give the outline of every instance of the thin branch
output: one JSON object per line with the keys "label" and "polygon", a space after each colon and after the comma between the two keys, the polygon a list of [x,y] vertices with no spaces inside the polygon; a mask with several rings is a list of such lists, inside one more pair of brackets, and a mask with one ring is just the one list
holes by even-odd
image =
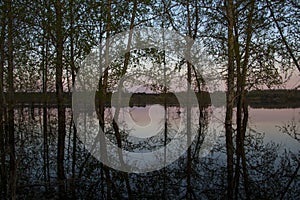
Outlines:
{"label": "thin branch", "polygon": [[275,17],[274,13],[270,5],[268,0],[265,2],[267,2],[267,6],[270,12],[272,18],[275,23],[276,27],[278,30],[280,34],[282,40],[287,49],[288,52],[297,68],[298,68],[298,69],[300,73],[300,67],[298,62],[294,54],[293,53],[293,52],[288,43],[286,40],[286,39],[283,34],[283,32],[278,22]]}

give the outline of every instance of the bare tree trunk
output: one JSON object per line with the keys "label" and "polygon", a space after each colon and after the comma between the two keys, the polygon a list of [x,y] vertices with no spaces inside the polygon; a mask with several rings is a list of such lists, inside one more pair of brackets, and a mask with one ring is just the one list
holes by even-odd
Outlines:
{"label": "bare tree trunk", "polygon": [[236,120],[237,127],[236,134],[236,162],[234,178],[235,194],[235,199],[238,199],[239,187],[240,174],[240,170],[241,144],[242,124],[241,125],[242,119],[242,114],[241,89],[242,79],[241,75],[240,56],[238,40],[238,31],[236,27],[235,29],[235,38],[236,43],[235,44],[235,48],[237,71],[237,86],[236,93],[238,97],[237,103]]}
{"label": "bare tree trunk", "polygon": [[[43,19],[43,32],[42,61],[43,86],[44,101],[43,110],[43,126],[44,146],[44,150],[43,154],[44,158],[44,179],[47,184],[46,185],[46,189],[47,191],[50,185],[50,180],[49,159],[48,136],[47,123],[48,119],[47,110],[47,81],[48,61],[48,49],[49,51],[48,42],[48,32],[46,23],[47,23],[45,19]],[[44,1],[44,5],[47,10],[47,12],[44,12],[44,16],[46,16],[46,13],[49,12],[47,3],[48,2]]]}
{"label": "bare tree trunk", "polygon": [[[187,144],[188,146],[191,142],[191,104],[190,100],[191,84],[192,80],[191,79],[192,68],[192,64],[190,63],[192,42],[194,41],[187,41],[187,51],[186,55],[187,63],[187,79],[188,83],[187,88],[187,101],[186,99],[187,105],[186,107],[187,111]],[[190,145],[187,150],[187,167],[186,165],[187,185],[186,198],[191,200],[191,196],[193,192],[191,181],[192,165],[191,150]],[[186,2],[186,7],[188,15],[187,16],[187,21],[188,35],[190,38],[192,37],[190,9],[190,1]]]}
{"label": "bare tree trunk", "polygon": [[[237,78],[236,89],[237,102],[236,121],[237,126],[236,135],[236,162],[234,178],[235,194],[235,199],[238,199],[239,190],[240,172],[241,167],[240,166],[242,142],[241,136],[242,132],[242,100],[241,102],[242,96],[242,80],[241,61],[240,46],[239,42],[239,38],[238,21],[235,20],[234,25],[234,44],[236,67],[236,74]],[[235,19],[239,18],[235,15]]]}
{"label": "bare tree trunk", "polygon": [[[106,35],[105,56],[106,54],[105,63],[105,69],[103,73],[101,62],[100,60],[100,72],[101,76],[99,82],[99,91],[100,95],[98,109],[97,113],[99,120],[99,125],[102,132],[102,134],[100,130],[99,137],[100,135],[100,140],[101,155],[106,163],[108,162],[107,153],[107,148],[104,133],[105,129],[105,125],[104,116],[106,99],[107,95],[108,79],[108,74],[109,60],[108,62],[109,54],[108,56],[109,50],[109,45],[111,26],[111,4],[112,4],[111,0],[108,0],[107,5],[107,14],[106,31]],[[103,168],[105,174],[105,178],[107,187],[106,194],[106,199],[110,200],[112,197],[111,195],[112,185],[110,177],[110,172],[109,168],[105,165],[101,165]],[[103,38],[100,38],[100,43],[102,39]]]}
{"label": "bare tree trunk", "polygon": [[16,196],[16,168],[15,147],[14,126],[14,95],[13,74],[13,67],[14,69],[13,62],[13,17],[12,2],[13,1],[9,0],[7,1],[8,11],[8,131],[9,135],[10,165],[10,177],[9,182],[10,194],[10,198],[15,200]]}
{"label": "bare tree trunk", "polygon": [[[107,160],[107,148],[105,139],[102,135],[104,132],[105,125],[104,121],[105,101],[104,90],[102,81],[103,77],[102,75],[103,71],[102,66],[102,58],[100,55],[100,58],[99,63],[100,63],[99,67],[100,75],[100,79],[98,84],[99,86],[98,91],[99,89],[99,98],[97,99],[96,106],[97,110],[96,110],[99,121],[99,124],[101,131],[97,134],[101,136],[100,142],[101,154],[104,158],[102,159]],[[111,185],[109,169],[107,166],[102,163],[100,163],[100,174],[101,179],[105,179],[107,187],[107,195],[107,199],[111,199],[111,195],[110,193],[111,189]],[[99,31],[100,35],[99,36],[99,43],[102,44],[103,38],[103,34],[105,33],[102,33],[103,22],[104,21],[100,20]],[[104,184],[105,183],[101,182],[101,191],[102,197],[105,197]],[[99,51],[101,55],[102,50],[102,46],[100,44],[100,47]],[[102,11],[102,6],[100,9],[100,13],[104,13]],[[81,176],[81,171],[80,169],[79,176],[80,178]]]}
{"label": "bare tree trunk", "polygon": [[247,35],[246,39],[245,54],[242,67],[241,80],[241,87],[240,91],[241,93],[238,100],[240,108],[241,109],[243,109],[243,119],[238,123],[241,123],[240,144],[240,150],[239,152],[242,158],[243,175],[244,181],[244,187],[246,195],[246,199],[250,199],[249,182],[247,167],[246,162],[246,158],[244,145],[246,129],[247,129],[248,117],[248,106],[246,100],[246,90],[245,92],[246,84],[246,79],[250,54],[250,44],[252,36],[252,26],[253,16],[255,4],[256,0],[252,0],[250,6],[250,11],[248,15],[247,22],[247,27],[246,31]]}
{"label": "bare tree trunk", "polygon": [[246,158],[245,149],[245,143],[244,145],[245,139],[245,135],[247,127],[248,119],[248,105],[246,99],[246,97],[244,97],[243,102],[243,126],[242,124],[243,130],[241,139],[242,141],[241,152],[242,166],[243,170],[244,186],[247,200],[248,199],[250,199],[250,193],[249,182],[249,178],[248,174]]}
{"label": "bare tree trunk", "polygon": [[5,42],[5,35],[6,25],[5,21],[6,17],[4,14],[5,12],[6,11],[2,10],[1,19],[1,25],[0,46],[0,95],[1,93],[0,102],[0,153],[1,161],[0,170],[1,176],[0,193],[0,197],[1,197],[5,198],[7,194],[7,186],[6,165],[6,161],[5,157],[6,157],[5,149],[5,145],[4,120],[4,106],[5,108],[4,102],[5,104],[4,97],[3,83],[4,71],[4,66],[5,52],[4,48]]}
{"label": "bare tree trunk", "polygon": [[[74,88],[75,80],[75,70],[76,72],[74,53],[74,31],[75,33],[74,26],[74,17],[73,12],[74,1],[72,0],[70,3],[70,49],[70,55],[71,63],[70,61],[71,67],[71,73],[72,85]],[[75,199],[76,197],[76,187],[75,180],[76,176],[75,172],[76,162],[76,155],[77,135],[77,131],[73,118],[73,114],[72,117],[71,123],[73,123],[73,135],[72,154],[72,177],[73,181],[72,186],[72,198]]]}
{"label": "bare tree trunk", "polygon": [[[187,111],[187,145],[190,145],[192,141],[191,138],[191,133],[192,129],[191,124],[192,124],[191,117],[192,113],[191,112],[192,110],[190,98],[191,98],[190,94],[191,90],[191,78],[192,64],[188,61],[187,65],[188,71],[188,79],[187,94],[187,98],[186,103],[187,103],[186,107]],[[194,194],[193,190],[191,176],[192,178],[192,153],[191,146],[189,146],[187,150],[187,167],[186,165],[187,185],[186,198],[189,199],[191,199]],[[190,50],[190,47],[187,48]]]}
{"label": "bare tree trunk", "polygon": [[[125,164],[123,159],[122,148],[122,143],[121,136],[117,122],[118,122],[119,112],[120,112],[121,96],[123,83],[123,79],[122,79],[119,84],[118,91],[118,104],[115,113],[113,121],[113,126],[115,133],[119,150],[118,152],[121,164],[124,168]],[[126,49],[125,57],[122,70],[121,73],[121,78],[125,75],[129,64],[130,56],[130,50],[134,25],[136,13],[137,11],[137,4],[138,6],[137,0],[134,0],[132,14],[130,22],[130,29],[129,36]],[[132,199],[132,195],[131,188],[129,180],[129,176],[128,173],[124,173],[123,175],[125,179],[128,196],[129,199]]]}
{"label": "bare tree trunk", "polygon": [[[191,63],[189,62],[187,63],[188,73],[188,89],[187,94],[188,92],[187,99],[187,108],[186,106],[187,112],[187,144],[188,146],[191,142],[191,111],[190,98],[191,82]],[[189,199],[190,199],[193,192],[191,181],[192,164],[191,151],[190,145],[187,150],[187,164],[186,168],[187,178],[187,189],[186,198]]]}
{"label": "bare tree trunk", "polygon": [[[167,97],[167,93],[166,70],[166,64],[165,45],[165,34],[163,31],[163,51],[164,49],[162,61],[163,65],[164,77],[164,115],[164,166],[166,166],[167,152],[167,147],[168,129],[168,116]],[[167,192],[166,194],[167,188],[167,179],[166,181],[167,176],[168,176],[166,167],[164,167],[163,175],[164,179],[163,184],[163,196],[161,196],[165,199],[167,199]],[[164,28],[164,20],[162,24],[163,30]]]}
{"label": "bare tree trunk", "polygon": [[62,80],[63,76],[63,34],[63,21],[62,2],[59,0],[55,0],[56,22],[56,54],[57,58],[56,63],[56,88],[58,108],[58,130],[57,163],[57,176],[59,183],[59,187],[60,195],[64,197],[65,189],[64,182],[65,178],[64,167],[64,162],[65,140],[65,136],[66,132],[65,127],[65,109],[63,103],[63,84]]}
{"label": "bare tree trunk", "polygon": [[[195,6],[195,10],[193,14],[191,14],[191,8],[190,10],[191,3],[192,2],[188,1],[184,4],[186,5],[187,17],[187,24],[188,34],[187,34],[189,38],[187,42],[187,50],[186,54],[187,64],[187,79],[188,83],[187,88],[187,113],[187,145],[190,145],[192,141],[191,140],[191,133],[192,129],[191,124],[192,107],[190,99],[191,98],[190,94],[191,90],[192,78],[192,69],[194,73],[195,74],[198,91],[199,92],[201,91],[201,87],[197,71],[190,61],[191,59],[191,49],[197,36],[199,21],[199,8],[197,0],[194,6]],[[187,186],[186,197],[187,199],[196,198],[192,185],[192,150],[190,146],[189,146],[187,150],[187,164],[186,168],[187,178]],[[192,27],[192,16],[196,18],[195,19],[194,27]],[[200,103],[199,105],[199,109],[201,113],[202,112],[200,107]]]}
{"label": "bare tree trunk", "polygon": [[231,200],[232,198],[233,200],[234,181],[233,176],[233,139],[232,120],[234,101],[234,36],[233,32],[234,24],[234,11],[233,0],[228,0],[227,3],[227,7],[228,29],[228,63],[227,74],[228,72],[227,79],[227,85],[226,108],[225,126],[226,136],[226,141],[227,163],[227,198]]}
{"label": "bare tree trunk", "polygon": [[246,164],[245,150],[244,147],[245,134],[247,126],[248,116],[248,109],[246,104],[245,95],[246,80],[249,56],[251,38],[252,36],[252,21],[254,9],[255,0],[254,0],[249,4],[250,8],[249,13],[247,17],[246,38],[246,43],[244,49],[245,54],[242,62],[241,57],[239,39],[238,26],[237,22],[234,23],[235,41],[235,57],[237,68],[237,103],[236,122],[237,126],[236,137],[236,156],[237,156],[234,182],[235,188],[235,198],[238,199],[239,190],[240,172],[241,167],[240,166],[240,162],[242,158],[242,164],[244,183],[246,198],[249,199],[250,197],[249,191],[248,176]]}

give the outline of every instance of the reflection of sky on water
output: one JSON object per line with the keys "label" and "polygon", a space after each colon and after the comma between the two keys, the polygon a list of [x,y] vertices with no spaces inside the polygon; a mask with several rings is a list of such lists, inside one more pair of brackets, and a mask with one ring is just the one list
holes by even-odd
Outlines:
{"label": "reflection of sky on water", "polygon": [[[300,150],[300,143],[287,134],[280,132],[280,126],[287,124],[293,120],[295,120],[297,126],[300,127],[300,108],[271,109],[259,108],[249,108],[249,113],[248,128],[265,135],[264,142],[267,143],[273,142],[281,145],[281,150],[283,151],[286,149],[296,153]],[[210,126],[214,125],[219,124],[219,126],[215,126],[218,131],[223,131],[222,135],[225,135],[223,126],[220,126],[220,122],[225,120],[225,107],[221,107],[219,108],[215,108],[213,114],[215,117],[210,119]],[[233,120],[234,127],[236,128],[235,123],[235,116]],[[250,134],[255,134],[252,130]]]}
{"label": "reflection of sky on water", "polygon": [[260,109],[256,109],[250,108],[249,113],[249,126],[253,129],[259,132],[265,133],[265,142],[269,142],[272,141],[276,143],[281,144],[281,150],[287,149],[292,151],[296,153],[300,150],[300,143],[288,135],[283,133],[279,131],[279,126],[282,126],[288,123],[292,120],[295,120],[296,124],[300,127],[300,108],[276,109],[266,109],[262,108]]}
{"label": "reflection of sky on water", "polygon": [[[184,109],[177,107],[168,107],[166,113],[165,117],[165,110],[163,106],[158,104],[154,105],[148,105],[144,107],[136,107],[138,106],[130,107],[125,107],[120,109],[119,118],[118,116],[119,127],[121,130],[124,129],[130,130],[130,135],[135,137],[142,138],[146,138],[154,136],[164,131],[164,120],[166,116],[167,121],[168,129],[178,131],[183,123],[183,115]],[[195,121],[198,115],[197,115],[194,110],[194,114],[192,114],[192,119]],[[115,111],[115,108],[112,108],[112,113],[111,117]]]}
{"label": "reflection of sky on water", "polygon": [[[149,137],[154,136],[158,133],[161,132],[164,126],[164,108],[161,106],[155,105],[151,105],[153,106],[139,107],[130,107],[124,108],[120,114],[119,120],[120,122],[124,122],[127,127],[131,130],[130,135],[136,137],[145,138]],[[120,123],[120,127],[122,130],[122,124],[124,124],[124,123]]]}
{"label": "reflection of sky on water", "polygon": [[[300,127],[300,108],[275,109],[253,108],[249,108],[249,122],[248,127],[258,132],[266,134],[264,140],[267,144],[271,141],[281,145],[281,150],[287,149],[297,153],[300,148],[300,143],[286,134],[279,131],[279,126],[282,126],[288,123],[292,120],[295,120],[296,124]],[[131,136],[143,138],[151,137],[164,130],[164,107],[160,105],[149,105],[145,107],[129,107],[121,109],[119,117],[121,128],[127,128],[131,129]],[[219,132],[224,136],[224,130],[223,123],[225,115],[225,107],[221,107],[219,108],[212,108],[210,114],[208,131],[214,131]],[[182,119],[180,112],[184,112],[183,108],[175,107],[168,107],[168,126],[178,130]]]}
{"label": "reflection of sky on water", "polygon": [[[187,130],[187,118],[186,107],[168,107],[165,115],[165,110],[163,106],[158,104],[153,105],[148,105],[144,107],[124,107],[120,109],[118,120],[120,130],[127,130],[129,137],[129,141],[137,144],[141,142],[146,142],[145,147],[149,146],[156,147],[163,145],[164,140],[165,122],[165,116],[167,120],[167,134],[166,136],[169,144],[171,139],[183,137],[186,138]],[[192,135],[197,136],[199,135],[199,123],[202,123],[202,134],[205,134],[203,143],[201,149],[201,153],[206,154],[213,146],[216,140],[222,132],[223,124],[221,120],[222,116],[219,108],[206,108],[202,112],[206,113],[204,118],[200,118],[200,112],[199,107],[191,107],[191,131]],[[115,111],[115,107],[110,110],[110,116],[108,121],[111,121]],[[203,124],[207,123],[208,127]]]}

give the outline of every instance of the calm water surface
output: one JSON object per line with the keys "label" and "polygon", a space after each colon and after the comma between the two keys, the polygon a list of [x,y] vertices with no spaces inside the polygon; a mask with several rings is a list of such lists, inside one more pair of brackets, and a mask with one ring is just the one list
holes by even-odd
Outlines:
{"label": "calm water surface", "polygon": [[[165,199],[183,199],[189,194],[197,199],[223,199],[226,192],[226,157],[223,121],[225,114],[225,107],[208,107],[201,110],[192,107],[191,122],[191,130],[196,136],[191,146],[191,153],[190,158],[185,151],[180,158],[166,167],[149,173],[135,174],[131,173],[128,178],[130,185],[131,195],[137,199],[146,199],[158,197]],[[254,197],[272,199],[276,198],[281,195],[282,188],[286,186],[298,165],[297,156],[299,157],[300,142],[299,137],[293,138],[291,133],[299,133],[300,128],[300,108],[273,109],[255,108],[249,108],[249,122],[246,136],[245,145],[251,188]],[[57,124],[56,109],[47,109],[47,131],[43,125],[43,108],[17,108],[15,120],[16,124],[17,155],[20,159],[18,167],[19,198],[48,199],[58,198],[56,176]],[[167,137],[168,141],[176,137],[176,133],[185,134],[186,124],[185,108],[173,107],[167,107],[167,113],[162,105],[152,105],[144,107],[130,107],[122,108],[118,117],[120,129],[123,135],[123,145],[125,149],[133,151],[150,151],[164,144],[164,131],[167,126]],[[66,109],[67,133],[65,143],[65,164],[66,184],[68,196],[72,196],[78,199],[101,199],[101,195],[105,199],[107,192],[107,183],[103,165],[88,152],[81,137],[77,135],[74,143],[74,129],[71,109]],[[110,179],[114,182],[111,189],[114,191],[113,198],[118,199],[128,198],[128,190],[123,174],[110,168]],[[106,131],[111,140],[115,142],[111,124],[115,108],[107,108],[105,112],[106,120]],[[299,175],[292,182],[285,197],[292,199],[299,197]],[[78,116],[83,124],[87,123],[94,124],[97,129],[98,121],[92,113]],[[93,136],[86,131],[85,140],[93,140]],[[243,184],[240,180],[240,196],[243,200]],[[282,127],[289,127],[290,133],[282,131]],[[209,144],[204,148],[208,151],[202,152],[204,144]],[[48,146],[47,155],[43,153]],[[191,168],[186,164],[191,161]],[[167,125],[163,122],[167,119]]]}

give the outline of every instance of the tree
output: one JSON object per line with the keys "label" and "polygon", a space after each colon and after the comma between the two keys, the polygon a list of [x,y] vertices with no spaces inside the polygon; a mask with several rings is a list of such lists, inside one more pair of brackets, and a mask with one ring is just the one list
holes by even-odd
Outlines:
{"label": "tree", "polygon": [[8,127],[9,141],[10,163],[10,171],[9,186],[11,200],[16,198],[16,168],[17,168],[16,164],[15,147],[14,124],[14,83],[13,85],[14,79],[13,73],[14,65],[14,52],[13,41],[14,35],[13,37],[14,27],[14,18],[12,2],[13,1],[9,0],[7,2],[6,0],[8,13],[7,14],[7,24],[8,22],[7,30],[8,30],[7,34],[8,58],[7,56],[8,62],[8,79],[7,77],[8,83]]}
{"label": "tree", "polygon": [[[246,42],[244,46],[240,45],[239,40],[239,31],[237,28],[238,24],[235,21],[235,44],[234,42],[235,48],[235,56],[237,68],[237,83],[236,85],[237,89],[236,94],[237,92],[237,105],[236,122],[237,126],[236,137],[236,153],[237,157],[235,175],[235,198],[238,198],[239,175],[240,173],[240,159],[242,159],[243,174],[244,178],[245,191],[247,199],[251,198],[250,197],[249,190],[249,185],[247,167],[244,145],[245,135],[247,126],[248,118],[248,106],[246,103],[246,81],[247,71],[249,67],[250,47],[252,35],[252,26],[253,16],[255,4],[255,0],[251,0],[249,5],[249,9],[247,18],[245,32],[246,38],[245,40]],[[241,47],[244,53],[244,57],[240,52]]]}
{"label": "tree", "polygon": [[48,123],[48,116],[47,111],[48,113],[47,104],[47,99],[48,83],[47,85],[48,79],[49,57],[49,39],[50,41],[49,25],[47,25],[47,19],[49,20],[50,9],[50,5],[47,1],[43,1],[41,12],[42,30],[42,39],[41,43],[42,47],[41,53],[42,59],[41,63],[42,77],[42,91],[44,95],[44,99],[45,101],[43,107],[43,126],[44,152],[43,158],[44,160],[44,179],[47,184],[48,181],[48,187],[46,187],[46,191],[50,185],[50,169],[49,164],[50,166],[49,157],[49,144]]}
{"label": "tree", "polygon": [[0,196],[6,196],[7,188],[6,164],[5,141],[6,140],[4,126],[5,121],[4,120],[5,108],[4,89],[3,85],[4,81],[3,80],[4,76],[5,56],[5,48],[4,50],[5,43],[6,23],[6,8],[5,10],[6,3],[2,3],[1,6],[1,25],[0,46],[0,95],[1,93],[0,102],[0,151],[1,163],[0,167],[1,175],[1,185],[0,183],[1,191]]}
{"label": "tree", "polygon": [[233,199],[233,190],[234,186],[233,173],[233,140],[232,119],[232,115],[234,103],[234,76],[235,72],[234,67],[234,37],[233,33],[234,29],[234,5],[232,0],[226,1],[227,11],[227,15],[228,23],[227,21],[228,31],[228,43],[227,41],[228,49],[228,53],[227,80],[227,84],[226,107],[225,129],[226,141],[227,163],[227,199]]}
{"label": "tree", "polygon": [[[123,84],[123,79],[122,79],[119,84],[118,89],[118,104],[115,113],[113,121],[113,126],[115,133],[116,138],[118,147],[118,151],[120,162],[122,167],[126,167],[123,159],[122,148],[122,137],[119,129],[118,122],[119,115],[121,103],[121,95]],[[122,78],[126,73],[129,64],[131,44],[133,35],[133,30],[135,23],[138,3],[137,0],[134,0],[130,22],[129,32],[128,39],[125,56],[123,65],[120,76]],[[128,193],[128,198],[132,200],[132,195],[131,188],[129,180],[129,176],[128,173],[124,173],[124,176]]]}
{"label": "tree", "polygon": [[[105,123],[104,119],[105,105],[107,95],[108,79],[108,71],[109,63],[108,58],[109,46],[111,30],[111,10],[112,4],[111,0],[107,0],[107,5],[106,25],[105,29],[106,31],[105,50],[105,69],[103,73],[102,64],[100,67],[100,78],[99,82],[100,100],[98,107],[97,115],[98,115],[101,132],[99,133],[101,138],[100,139],[100,146],[102,154],[106,163],[108,162],[107,153],[107,148],[105,138],[103,134],[105,130]],[[108,167],[104,165],[102,165],[105,173],[106,178],[107,190],[106,198],[111,200],[111,189],[112,185],[110,175],[110,171]],[[100,42],[103,39],[101,38]],[[102,37],[102,35],[99,36]]]}
{"label": "tree", "polygon": [[65,122],[65,109],[63,103],[63,81],[62,83],[63,75],[63,45],[64,41],[63,30],[63,4],[60,0],[56,0],[54,4],[56,15],[55,34],[56,38],[56,92],[57,96],[58,116],[58,133],[57,156],[57,179],[58,177],[60,191],[62,195],[65,191],[64,182],[65,178],[64,167],[64,161],[65,141],[66,129]]}

